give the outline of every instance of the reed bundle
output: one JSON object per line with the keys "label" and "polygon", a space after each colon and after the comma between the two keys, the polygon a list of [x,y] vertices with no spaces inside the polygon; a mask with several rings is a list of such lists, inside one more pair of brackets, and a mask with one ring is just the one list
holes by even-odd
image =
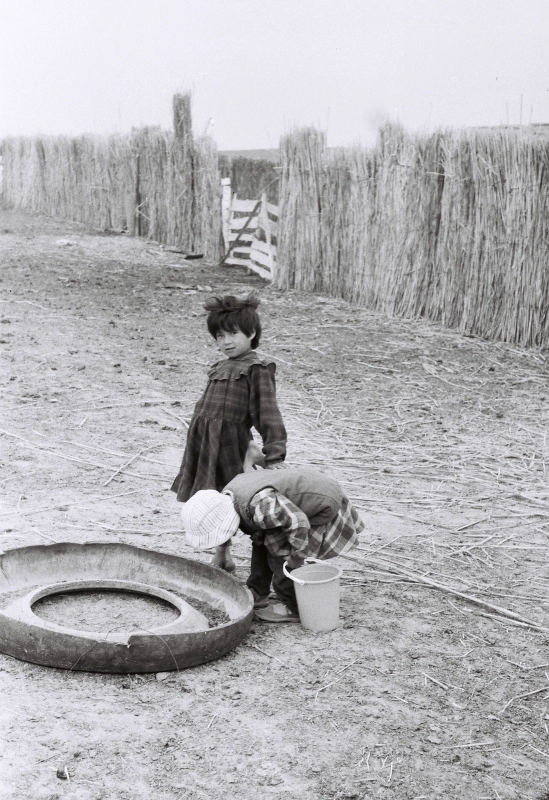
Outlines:
{"label": "reed bundle", "polygon": [[194,196],[195,200],[193,222],[194,246],[195,251],[202,252],[209,260],[218,261],[223,252],[221,205],[221,182],[218,164],[218,153],[214,142],[210,136],[202,136],[195,141],[194,160]]}
{"label": "reed bundle", "polygon": [[191,102],[190,93],[176,94],[173,98],[173,120],[174,136],[170,139],[167,154],[167,191],[166,198],[168,214],[166,235],[169,241],[184,249],[192,251],[194,247],[193,233],[194,191],[194,147],[192,127]]}
{"label": "reed bundle", "polygon": [[426,316],[426,300],[437,296],[438,276],[436,266],[437,239],[440,222],[440,194],[444,176],[440,166],[440,136],[423,139],[411,137],[398,127],[388,126],[382,131],[373,157],[375,162],[375,182],[372,188],[371,239],[372,284],[370,288],[372,306],[388,313],[411,317]]}
{"label": "reed bundle", "polygon": [[168,226],[169,206],[167,190],[168,184],[168,164],[169,136],[158,127],[146,127],[134,130],[132,136],[133,162],[135,166],[135,185],[136,189],[135,206],[136,219],[135,224],[137,234],[164,243],[177,243],[170,239]]}
{"label": "reed bundle", "polygon": [[321,253],[320,239],[321,199],[321,181],[322,159],[325,148],[325,135],[313,128],[306,128],[281,138],[281,186],[278,249],[279,268],[276,281],[278,285],[314,291],[320,287]]}
{"label": "reed bundle", "polygon": [[321,248],[322,256],[321,281],[320,290],[336,296],[357,300],[362,299],[362,289],[366,284],[365,277],[368,273],[371,265],[369,258],[369,240],[371,227],[369,220],[372,163],[366,151],[356,148],[339,149],[325,155],[322,182]]}

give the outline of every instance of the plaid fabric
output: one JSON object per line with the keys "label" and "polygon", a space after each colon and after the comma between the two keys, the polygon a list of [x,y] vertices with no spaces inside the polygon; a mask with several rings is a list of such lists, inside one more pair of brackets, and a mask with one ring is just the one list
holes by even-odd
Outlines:
{"label": "plaid fabric", "polygon": [[255,524],[266,532],[262,538],[262,542],[273,555],[280,556],[294,555],[303,559],[309,557],[326,560],[346,552],[357,544],[357,535],[366,527],[347,497],[343,496],[342,507],[333,521],[320,526],[312,528],[307,517],[294,503],[271,487],[267,487],[254,495],[250,503],[250,510]]}
{"label": "plaid fabric", "polygon": [[[218,378],[214,367],[204,394],[197,404],[187,434],[187,440],[181,468],[171,487],[179,501],[185,502],[198,491],[204,489],[214,489],[221,491],[227,483],[243,470],[243,462],[249,442],[252,438],[251,427],[255,427],[263,439],[263,451],[267,465],[285,459],[287,433],[276,401],[275,367],[273,363],[262,364],[259,358],[253,353],[222,363],[224,377]],[[232,367],[233,375],[227,370]]]}

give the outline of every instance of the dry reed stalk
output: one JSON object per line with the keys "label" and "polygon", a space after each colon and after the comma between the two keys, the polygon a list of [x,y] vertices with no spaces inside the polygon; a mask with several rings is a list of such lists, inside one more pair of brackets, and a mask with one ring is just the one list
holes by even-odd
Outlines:
{"label": "dry reed stalk", "polygon": [[321,187],[322,160],[325,148],[325,135],[312,128],[305,128],[281,138],[281,180],[279,209],[279,228],[276,285],[283,288],[297,288],[312,291],[318,287],[322,257],[320,239]]}
{"label": "dry reed stalk", "polygon": [[195,212],[193,222],[194,251],[204,254],[208,260],[218,261],[222,254],[221,182],[218,166],[218,156],[215,144],[209,135],[196,139],[194,146],[194,204]]}
{"label": "dry reed stalk", "polygon": [[[132,137],[133,163],[136,177],[135,216],[136,233],[159,242],[174,244],[169,235],[170,201],[168,174],[168,149],[170,137],[158,128],[147,127],[133,131]],[[137,184],[137,174],[139,174],[139,184]]]}
{"label": "dry reed stalk", "polygon": [[506,608],[494,605],[472,595],[464,593],[436,581],[431,580],[423,574],[417,574],[407,569],[402,568],[383,558],[373,559],[369,557],[359,557],[346,554],[339,557],[358,563],[369,563],[375,567],[381,566],[385,570],[409,579],[421,584],[446,592],[479,606],[493,611],[497,615],[508,619],[544,633],[549,633],[549,629],[514,612]]}
{"label": "dry reed stalk", "polygon": [[373,193],[375,188],[374,169],[374,160],[370,153],[359,147],[353,147],[346,150],[347,168],[350,176],[349,197],[349,229],[347,234],[349,242],[345,262],[343,266],[344,282],[342,296],[371,307],[372,299],[373,266],[371,241],[373,220],[372,215]]}
{"label": "dry reed stalk", "polygon": [[353,234],[349,212],[350,178],[343,149],[338,149],[325,159],[319,179],[321,193],[320,202],[320,245],[321,259],[318,269],[315,290],[334,296],[342,296],[345,283],[345,274],[349,267],[349,241]]}
{"label": "dry reed stalk", "polygon": [[193,217],[195,210],[194,185],[194,147],[192,127],[191,100],[190,93],[173,95],[173,118],[174,136],[169,142],[167,163],[168,167],[168,223],[167,236],[170,242],[189,252],[193,252],[194,247],[193,232]]}

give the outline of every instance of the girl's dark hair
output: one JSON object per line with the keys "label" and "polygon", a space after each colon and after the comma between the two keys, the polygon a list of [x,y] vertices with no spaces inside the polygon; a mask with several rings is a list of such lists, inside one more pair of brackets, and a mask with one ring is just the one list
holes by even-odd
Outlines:
{"label": "girl's dark hair", "polygon": [[261,333],[261,325],[259,316],[256,310],[260,302],[260,298],[254,291],[246,296],[240,297],[228,295],[211,297],[205,302],[204,307],[208,312],[207,321],[208,332],[216,339],[220,331],[235,332],[239,330],[249,337],[255,330],[255,335],[251,342],[251,348],[256,349],[259,344]]}

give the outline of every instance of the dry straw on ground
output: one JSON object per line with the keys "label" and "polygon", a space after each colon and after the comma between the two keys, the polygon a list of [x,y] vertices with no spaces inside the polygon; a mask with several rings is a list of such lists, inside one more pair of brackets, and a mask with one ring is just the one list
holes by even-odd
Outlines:
{"label": "dry straw on ground", "polygon": [[[278,397],[289,435],[288,463],[313,465],[338,478],[363,515],[366,526],[356,555],[370,563],[342,561],[341,628],[319,637],[294,626],[255,625],[245,644],[223,660],[158,681],[62,675],[6,660],[2,676],[10,693],[9,744],[4,761],[18,798],[56,794],[52,755],[84,753],[69,763],[75,786],[89,786],[122,798],[140,765],[143,781],[131,789],[136,800],[149,800],[159,787],[175,797],[192,781],[218,800],[230,785],[231,798],[264,798],[272,786],[254,782],[255,769],[274,762],[285,779],[273,791],[306,798],[388,795],[411,797],[463,797],[537,797],[547,786],[549,702],[546,689],[548,608],[547,359],[540,351],[481,341],[421,320],[397,320],[339,300],[262,286],[262,348],[277,360]],[[196,558],[182,540],[178,512],[168,487],[179,465],[188,420],[215,352],[201,321],[204,281],[216,291],[240,294],[258,286],[259,279],[237,271],[185,261],[170,251],[127,237],[90,236],[47,219],[2,214],[3,277],[11,290],[4,297],[2,332],[12,381],[6,381],[2,441],[6,455],[2,489],[2,549],[56,541],[94,541],[102,537]],[[239,580],[248,577],[250,546],[243,536],[234,545]],[[78,247],[58,247],[58,236],[77,239]],[[521,619],[503,618],[494,608],[505,608]],[[490,605],[483,608],[461,597],[468,594]],[[37,757],[35,730],[45,731]]]}

